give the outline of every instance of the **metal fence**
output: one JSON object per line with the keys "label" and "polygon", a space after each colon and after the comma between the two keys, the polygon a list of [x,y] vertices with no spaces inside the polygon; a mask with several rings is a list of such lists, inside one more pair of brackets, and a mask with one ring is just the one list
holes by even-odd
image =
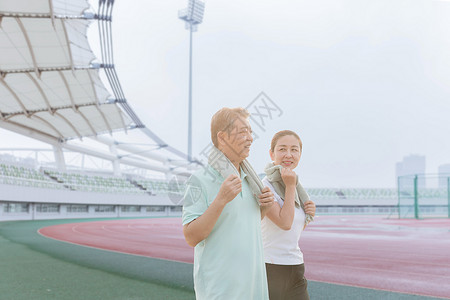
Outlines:
{"label": "metal fence", "polygon": [[398,214],[399,218],[412,218],[419,219],[426,218],[445,217],[450,218],[450,174],[412,174],[414,175],[398,176]]}

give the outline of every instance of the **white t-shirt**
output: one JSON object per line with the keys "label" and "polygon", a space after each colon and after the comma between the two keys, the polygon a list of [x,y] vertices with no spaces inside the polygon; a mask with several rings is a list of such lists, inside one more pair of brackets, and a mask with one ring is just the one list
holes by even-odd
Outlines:
{"label": "white t-shirt", "polygon": [[[295,207],[295,213],[293,223],[290,230],[283,230],[274,223],[266,216],[261,222],[261,226],[265,263],[284,265],[296,265],[303,264],[303,254],[301,251],[298,243],[304,226],[305,218],[305,214],[302,208]],[[276,192],[269,180],[265,176],[262,180],[264,185],[269,187],[274,194],[275,201],[282,207],[284,202]]]}

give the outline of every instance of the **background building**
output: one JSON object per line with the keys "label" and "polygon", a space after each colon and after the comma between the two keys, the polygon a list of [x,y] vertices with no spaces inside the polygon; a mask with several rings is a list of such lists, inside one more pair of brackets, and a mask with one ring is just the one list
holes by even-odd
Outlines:
{"label": "background building", "polygon": [[[413,155],[405,156],[402,161],[396,164],[396,179],[400,176],[420,174],[425,174],[426,165],[426,161],[425,156],[419,155]],[[418,182],[418,187],[422,188],[426,188],[426,182],[424,177],[419,177]]]}
{"label": "background building", "polygon": [[447,176],[448,177],[450,177],[450,164],[443,164],[438,167],[439,179],[439,188],[447,188],[448,182]]}

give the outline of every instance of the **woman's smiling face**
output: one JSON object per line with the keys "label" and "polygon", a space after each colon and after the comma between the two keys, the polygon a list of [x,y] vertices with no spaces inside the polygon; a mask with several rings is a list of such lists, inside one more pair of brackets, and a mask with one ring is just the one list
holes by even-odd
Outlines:
{"label": "woman's smiling face", "polygon": [[299,140],[295,136],[291,135],[287,135],[279,138],[275,146],[273,151],[270,149],[270,156],[275,165],[280,165],[285,168],[294,169],[298,165],[301,155],[301,149]]}

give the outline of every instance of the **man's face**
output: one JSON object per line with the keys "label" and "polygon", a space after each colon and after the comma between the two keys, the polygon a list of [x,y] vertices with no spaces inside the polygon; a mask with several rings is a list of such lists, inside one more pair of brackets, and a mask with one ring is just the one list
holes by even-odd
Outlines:
{"label": "man's face", "polygon": [[229,135],[226,131],[222,133],[223,141],[223,151],[229,159],[233,162],[233,160],[239,163],[249,156],[250,148],[253,141],[252,132],[251,127],[248,120],[238,118],[233,124],[233,129]]}

